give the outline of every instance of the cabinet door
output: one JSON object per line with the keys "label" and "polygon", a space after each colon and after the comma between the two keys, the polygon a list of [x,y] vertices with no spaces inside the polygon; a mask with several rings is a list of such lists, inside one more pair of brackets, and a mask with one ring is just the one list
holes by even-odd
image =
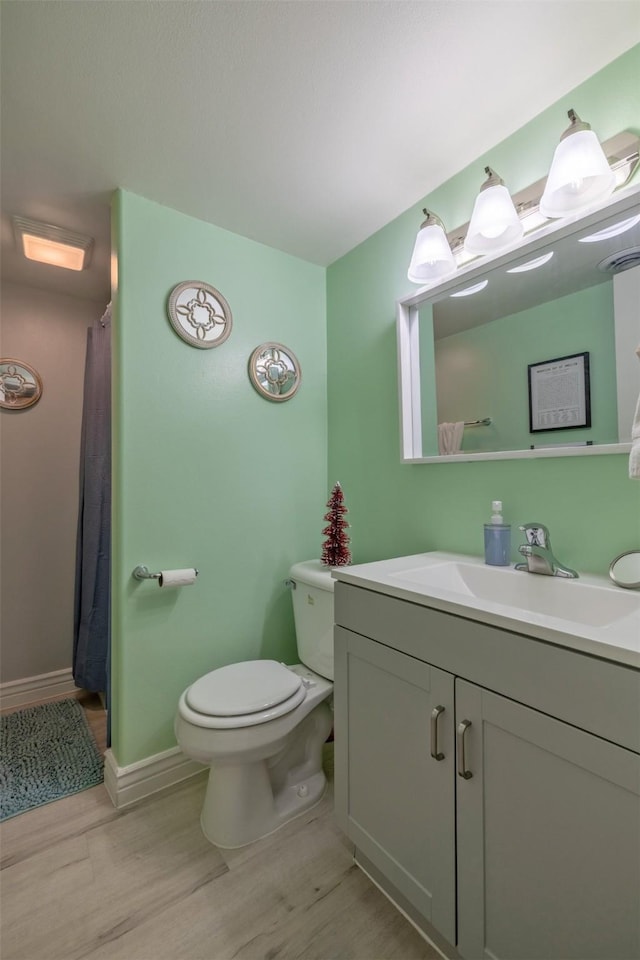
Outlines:
{"label": "cabinet door", "polygon": [[[432,925],[450,942],[455,943],[455,894],[453,676],[352,632],[335,627],[335,778],[336,816],[341,827],[363,853]],[[437,722],[432,723],[432,712],[438,708]]]}
{"label": "cabinet door", "polygon": [[[470,778],[457,777],[458,845],[458,948],[465,959],[492,958],[503,960],[629,960],[640,956],[640,755],[461,680],[456,680],[458,758]],[[459,724],[471,720],[463,735]]]}

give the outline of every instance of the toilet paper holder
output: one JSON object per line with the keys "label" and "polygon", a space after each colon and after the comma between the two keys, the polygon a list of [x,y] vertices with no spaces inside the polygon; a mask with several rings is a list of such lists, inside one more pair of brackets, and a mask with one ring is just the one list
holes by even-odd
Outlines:
{"label": "toilet paper holder", "polygon": [[[150,579],[159,580],[163,574],[160,571],[156,573],[151,573],[146,565],[137,565],[131,575],[138,580],[148,580]],[[195,575],[198,576],[199,572],[196,568],[195,571]]]}

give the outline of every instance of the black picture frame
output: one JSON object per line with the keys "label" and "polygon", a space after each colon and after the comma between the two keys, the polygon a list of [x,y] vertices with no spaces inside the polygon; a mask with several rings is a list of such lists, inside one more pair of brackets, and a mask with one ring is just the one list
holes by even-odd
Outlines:
{"label": "black picture frame", "polygon": [[534,433],[585,428],[591,428],[590,371],[590,352],[581,352],[528,365],[529,413],[529,432]]}

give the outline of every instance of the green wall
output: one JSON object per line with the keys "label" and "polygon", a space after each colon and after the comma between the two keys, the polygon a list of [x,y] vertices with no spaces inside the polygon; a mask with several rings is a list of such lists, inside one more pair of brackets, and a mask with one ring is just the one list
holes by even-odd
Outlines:
{"label": "green wall", "polygon": [[[435,344],[438,420],[450,422],[489,415],[493,421],[490,427],[465,428],[462,449],[467,452],[528,449],[531,444],[568,444],[583,441],[605,444],[618,442],[613,295],[613,283],[609,281],[438,340]],[[528,365],[581,352],[589,352],[590,374],[591,427],[529,433]],[[433,376],[433,362],[425,370]]]}
{"label": "green wall", "polygon": [[[395,316],[395,301],[415,289],[405,276],[423,205],[437,212],[449,229],[467,221],[487,163],[496,168],[514,193],[546,175],[558,138],[567,125],[566,111],[572,106],[604,140],[627,128],[640,134],[640,46],[636,46],[468,167],[458,173],[423,200],[329,267],[327,282],[329,477],[339,477],[350,512],[353,558],[357,562],[433,550],[448,550],[481,555],[483,524],[488,518],[492,498],[504,500],[505,516],[513,525],[532,520],[548,524],[558,558],[579,571],[605,573],[612,557],[623,549],[640,546],[640,482],[628,480],[628,457],[612,455],[446,464],[400,464],[400,453]],[[408,137],[428,136],[428,131],[410,131]]]}
{"label": "green wall", "polygon": [[[115,300],[114,347],[113,696],[113,752],[120,767],[174,746],[173,721],[179,694],[196,677],[227,662],[262,657],[291,661],[296,654],[290,595],[283,583],[293,562],[319,556],[326,500],[326,335],[325,270],[126,192],[119,192],[114,199],[113,219],[119,270]],[[226,297],[234,316],[231,337],[216,349],[197,349],[180,340],[168,322],[165,302],[175,283],[196,279],[211,283]],[[272,339],[290,346],[302,365],[302,384],[296,396],[284,404],[266,401],[251,387],[246,366],[253,348]],[[163,592],[155,582],[134,582],[130,573],[139,562],[155,569],[197,566],[201,574],[194,586]]]}

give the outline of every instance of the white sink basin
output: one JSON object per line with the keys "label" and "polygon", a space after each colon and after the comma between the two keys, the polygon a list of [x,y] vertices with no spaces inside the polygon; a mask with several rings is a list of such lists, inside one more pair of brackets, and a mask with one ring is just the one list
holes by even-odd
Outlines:
{"label": "white sink basin", "polygon": [[442,590],[523,610],[528,613],[557,618],[595,627],[604,627],[637,612],[639,603],[637,595],[627,594],[613,586],[599,585],[579,579],[569,579],[530,574],[513,568],[502,568],[457,561],[446,561],[441,563],[420,565],[389,573],[390,579],[413,584],[429,589]]}
{"label": "white sink basin", "polygon": [[577,579],[563,578],[532,574],[509,567],[487,566],[481,558],[441,552],[432,552],[337,568],[331,573],[334,578],[351,584],[553,643],[563,645],[640,669],[640,591],[621,589],[604,576],[582,575]]}

